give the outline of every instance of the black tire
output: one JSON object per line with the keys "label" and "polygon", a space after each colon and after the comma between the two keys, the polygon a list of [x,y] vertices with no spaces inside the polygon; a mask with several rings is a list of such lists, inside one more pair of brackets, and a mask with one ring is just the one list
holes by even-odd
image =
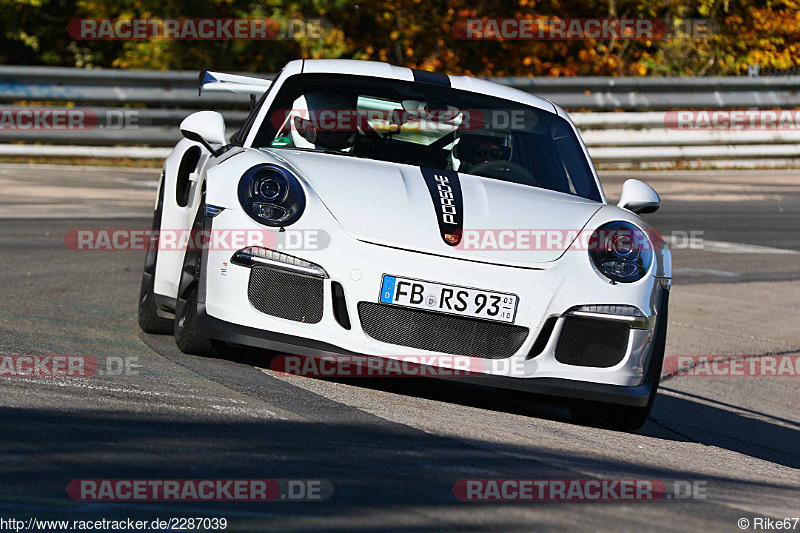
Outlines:
{"label": "black tire", "polygon": [[174,323],[174,334],[176,343],[180,351],[187,354],[202,356],[210,356],[214,351],[214,341],[197,333],[197,285],[188,293],[186,302],[182,307],[180,316],[177,313]]}
{"label": "black tire", "polygon": [[[199,333],[199,326],[197,317],[199,282],[201,275],[201,251],[191,249],[186,251],[180,277],[173,330],[176,343],[180,351],[187,354],[203,356],[210,356],[214,351],[215,342]],[[192,229],[194,231],[202,230],[205,210],[204,200],[200,205]]]}
{"label": "black tire", "polygon": [[173,330],[173,320],[159,315],[155,299],[154,288],[155,272],[157,256],[157,240],[154,233],[160,230],[163,206],[164,186],[164,180],[162,175],[158,202],[153,218],[151,238],[144,264],[139,296],[138,313],[138,324],[145,333],[156,334],[170,334]]}
{"label": "black tire", "polygon": [[651,391],[646,405],[642,407],[637,407],[581,400],[573,400],[569,406],[570,415],[573,421],[580,424],[607,429],[626,431],[633,431],[642,427],[647,420],[653,407],[657,394],[663,362],[666,339],[668,312],[668,291],[663,291],[662,297],[653,352],[646,379],[651,385]]}

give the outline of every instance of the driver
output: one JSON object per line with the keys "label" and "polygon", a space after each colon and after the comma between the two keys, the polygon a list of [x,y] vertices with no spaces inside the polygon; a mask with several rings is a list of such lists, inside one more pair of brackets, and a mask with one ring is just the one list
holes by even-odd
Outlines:
{"label": "driver", "polygon": [[[307,92],[295,102],[291,128],[294,145],[298,147],[337,150],[345,152],[351,151],[355,145],[357,133],[357,127],[353,118],[355,106],[345,95],[315,90]],[[327,120],[320,121],[321,113],[327,113]]]}
{"label": "driver", "polygon": [[461,172],[467,172],[480,165],[494,161],[510,161],[512,154],[512,134],[494,131],[468,131],[457,133],[450,155],[452,169]]}

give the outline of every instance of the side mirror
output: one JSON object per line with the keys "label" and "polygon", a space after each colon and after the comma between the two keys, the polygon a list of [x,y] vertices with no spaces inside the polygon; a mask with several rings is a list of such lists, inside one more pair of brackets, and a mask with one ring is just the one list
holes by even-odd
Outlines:
{"label": "side mirror", "polygon": [[227,140],[225,134],[225,123],[224,119],[220,113],[211,111],[201,111],[192,114],[185,118],[180,125],[181,134],[186,138],[200,143],[208,149],[215,156],[220,155],[227,144]]}
{"label": "side mirror", "polygon": [[642,214],[655,212],[660,207],[660,200],[658,195],[654,189],[645,183],[641,181],[633,179],[628,179],[623,185],[621,196],[618,206],[629,210],[637,214]]}

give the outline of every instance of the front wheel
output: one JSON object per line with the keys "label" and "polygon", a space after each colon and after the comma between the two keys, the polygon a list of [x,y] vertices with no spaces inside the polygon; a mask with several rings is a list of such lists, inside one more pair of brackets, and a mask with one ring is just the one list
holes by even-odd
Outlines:
{"label": "front wheel", "polygon": [[[188,249],[185,254],[179,282],[174,325],[174,336],[178,347],[183,353],[204,356],[210,356],[214,349],[214,341],[200,334],[197,314],[199,282],[202,275],[201,268],[201,250]],[[192,227],[193,233],[203,229],[203,218],[205,211],[205,204],[203,200],[200,205]]]}
{"label": "front wheel", "polygon": [[214,349],[214,341],[198,333],[197,309],[198,305],[197,300],[197,286],[190,290],[185,303],[181,307],[180,314],[176,314],[174,326],[174,334],[176,343],[181,352],[192,355],[207,356],[211,355]]}

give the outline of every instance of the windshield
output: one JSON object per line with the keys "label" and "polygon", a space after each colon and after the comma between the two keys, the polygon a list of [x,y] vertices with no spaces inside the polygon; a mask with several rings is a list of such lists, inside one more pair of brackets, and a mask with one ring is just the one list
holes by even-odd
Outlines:
{"label": "windshield", "polygon": [[561,192],[599,201],[601,197],[581,147],[570,125],[562,118],[552,113],[506,100],[432,84],[347,75],[303,74],[292,76],[282,85],[256,136],[254,146],[260,148],[308,150],[449,170]]}

